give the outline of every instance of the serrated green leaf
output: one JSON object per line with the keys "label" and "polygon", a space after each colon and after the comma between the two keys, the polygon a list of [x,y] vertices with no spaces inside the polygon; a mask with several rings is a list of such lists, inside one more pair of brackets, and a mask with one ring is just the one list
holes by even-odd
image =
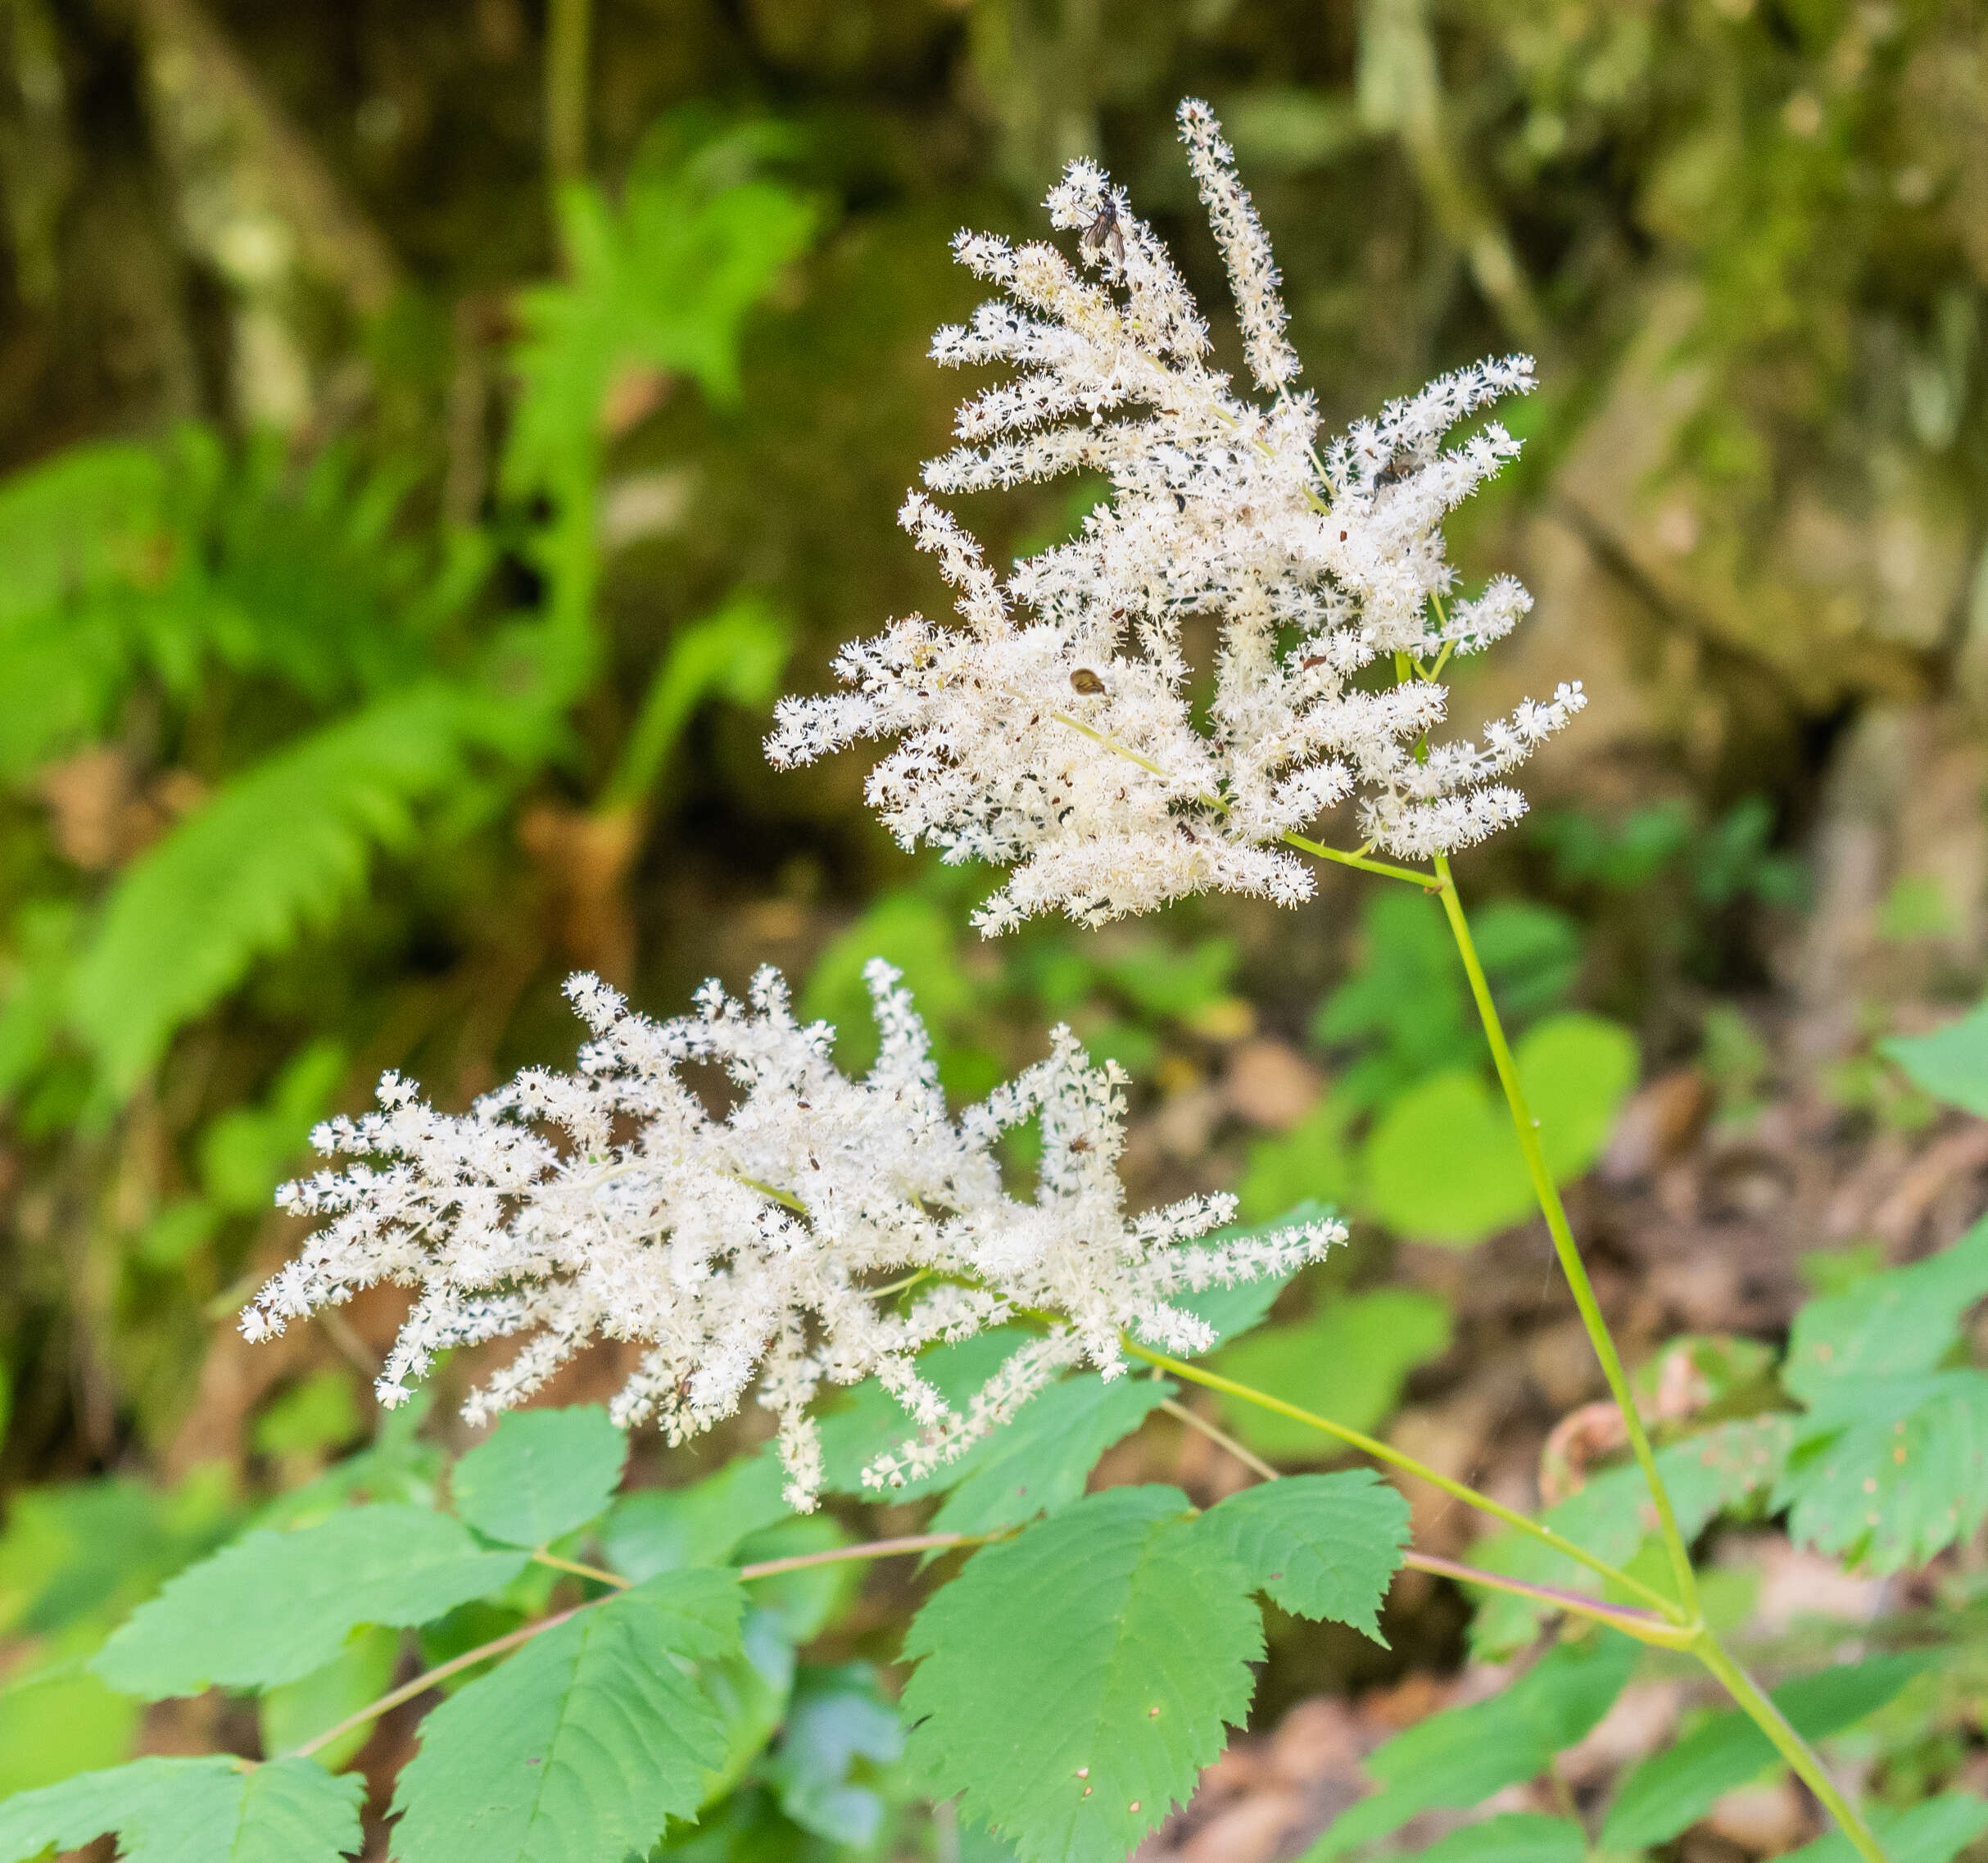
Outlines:
{"label": "serrated green leaf", "polygon": [[678,1660],[719,1660],[737,1655],[743,1596],[731,1575],[704,1568],[672,1571],[581,1611],[531,1640],[495,1670],[446,1700],[423,1722],[419,1752],[402,1771],[396,1790],[394,1854],[405,1863],[570,1863],[573,1858],[617,1859],[649,1850],[671,1819],[695,1813],[708,1775],[726,1756],[721,1709]]}
{"label": "serrated green leaf", "polygon": [[519,1547],[541,1547],[603,1514],[619,1484],[627,1454],[627,1438],[598,1404],[564,1408],[514,1411],[502,1415],[488,1438],[462,1456],[451,1473],[451,1492],[458,1515],[486,1537]]}
{"label": "serrated green leaf", "polygon": [[1984,1004],[1953,1023],[1923,1036],[1892,1038],[1878,1045],[1882,1053],[1900,1066],[1917,1086],[1931,1095],[1979,1117],[1988,1117],[1988,1004]]}
{"label": "serrated green leaf", "polygon": [[1988,1518],[1988,1376],[1967,1369],[1939,1369],[1957,1347],[1966,1312],[1988,1293],[1988,1219],[1982,1220],[1945,1251],[1912,1266],[1866,1276],[1846,1293],[1809,1302],[1796,1316],[1782,1376],[1784,1385],[1809,1406],[1775,1494],[1776,1505],[1790,1507],[1792,1536],[1883,1572],[1920,1565]]}
{"label": "serrated green leaf", "polygon": [[257,1688],[293,1681],[331,1662],[352,1630],[362,1624],[416,1625],[504,1585],[523,1567],[525,1554],[482,1549],[460,1523],[419,1508],[392,1504],[349,1509],[289,1534],[257,1530],[172,1580],[113,1634],[90,1666],[110,1686],[146,1699],[197,1693],[209,1686]]}
{"label": "serrated green leaf", "polygon": [[600,1530],[609,1566],[621,1575],[637,1582],[676,1566],[722,1564],[743,1539],[791,1516],[783,1494],[786,1477],[776,1448],[771,1445],[754,1455],[736,1458],[716,1474],[679,1489],[645,1489],[625,1495],[614,1505]]}
{"label": "serrated green leaf", "polygon": [[[1719,1515],[1764,1495],[1780,1477],[1795,1432],[1794,1419],[1779,1413],[1723,1423],[1658,1450],[1656,1461],[1685,1538],[1693,1539]],[[1541,1516],[1557,1532],[1619,1568],[1627,1564],[1657,1524],[1642,1475],[1633,1465],[1623,1465],[1592,1475],[1579,1492]],[[1597,1582],[1592,1572],[1527,1535],[1506,1530],[1474,1543],[1470,1562],[1503,1575],[1560,1589],[1596,1592]],[[1482,1595],[1470,1634],[1474,1649],[1484,1657],[1501,1657],[1531,1641],[1548,1611],[1524,1598],[1503,1592]]]}
{"label": "serrated green leaf", "polygon": [[335,1777],[310,1760],[280,1760],[250,1770],[227,1754],[187,1758],[148,1757],[108,1770],[85,1774],[0,1802],[0,1863],[27,1863],[50,1847],[66,1851],[81,1847],[106,1832],[119,1834],[123,1863],[326,1863],[358,1852],[362,1840],[358,1814],[365,1786],[358,1776]]}
{"label": "serrated green leaf", "polygon": [[1789,1506],[1791,1537],[1883,1574],[1922,1565],[1950,1544],[1970,1536],[1988,1514],[1988,1373],[1956,1370],[1917,1376],[1861,1378],[1849,1383],[1801,1421],[1789,1463],[1775,1491],[1775,1504]]}
{"label": "serrated green leaf", "polygon": [[1086,1373],[1052,1385],[1029,1401],[1014,1419],[979,1444],[964,1457],[957,1484],[931,1522],[931,1530],[977,1535],[997,1533],[1066,1507],[1080,1497],[1091,1470],[1105,1450],[1136,1429],[1176,1388],[1170,1381],[1126,1376],[1109,1381]]}
{"label": "serrated green leaf", "polygon": [[1510,1687],[1491,1699],[1432,1716],[1384,1743],[1366,1759],[1365,1768],[1381,1788],[1343,1812],[1306,1855],[1305,1863],[1321,1863],[1352,1847],[1383,1837],[1429,1807],[1473,1806],[1497,1791],[1538,1775],[1553,1755],[1580,1740],[1606,1712],[1633,1670],[1641,1651],[1636,1643],[1611,1631],[1599,1631],[1555,1646]]}
{"label": "serrated green leaf", "polygon": [[1198,1771],[1221,1750],[1224,1723],[1241,1723],[1254,1684],[1248,1666],[1262,1651],[1261,1625],[1244,1579],[1215,1537],[1194,1532],[1184,1495],[1168,1487],[1114,1488],[1086,1498],[1008,1542],[985,1548],[917,1614],[905,1641],[905,1657],[919,1661],[903,1696],[912,1761],[940,1797],[960,1794],[966,1816],[994,1827],[1025,1863],[1116,1863],[1193,1789]]}
{"label": "serrated green leaf", "polygon": [[1368,1469],[1326,1475],[1302,1475],[1260,1484],[1228,1497],[1201,1517],[1197,1530],[1216,1536],[1250,1581],[1285,1610],[1302,1616],[1343,1622],[1385,1645],[1379,1630],[1378,1612],[1410,1536],[1410,1513],[1404,1498]]}
{"label": "serrated green leaf", "polygon": [[1797,1397],[1814,1405],[1848,1380],[1900,1376],[1934,1371],[1957,1342],[1961,1321],[1969,1308],[1988,1294],[1988,1218],[1982,1219],[1942,1252],[1909,1267],[1866,1277],[1845,1294],[1809,1302],[1796,1315],[1782,1375],[1783,1384]]}
{"label": "serrated green leaf", "polygon": [[1585,1833],[1578,1823],[1528,1813],[1506,1813],[1465,1826],[1415,1855],[1411,1863],[1583,1863],[1587,1849]]}
{"label": "serrated green leaf", "polygon": [[[1704,1816],[1720,1795],[1751,1779],[1774,1762],[1777,1753],[1764,1732],[1742,1711],[1733,1710],[1719,1714],[1663,1753],[1645,1761],[1623,1779],[1602,1833],[1601,1843],[1609,1849],[1636,1850],[1666,1842]],[[1882,1657],[1799,1679],[1772,1690],[1772,1698],[1799,1733],[1809,1740],[1828,1737],[1883,1706],[1927,1666],[1928,1657],[1913,1653]]]}
{"label": "serrated green leaf", "polygon": [[[1868,1807],[1865,1815],[1891,1863],[1948,1863],[1963,1848],[1988,1829],[1988,1803],[1976,1797],[1951,1793],[1938,1795],[1901,1811],[1877,1805]],[[1780,1863],[1857,1863],[1859,1853],[1844,1833],[1833,1831],[1785,1855]]]}
{"label": "serrated green leaf", "polygon": [[[1449,1308],[1438,1296],[1416,1289],[1384,1287],[1359,1294],[1325,1298],[1309,1319],[1256,1331],[1223,1353],[1216,1367],[1227,1376],[1353,1429],[1370,1430],[1393,1411],[1409,1371],[1448,1349],[1451,1326]],[[1224,1424],[1264,1455],[1291,1460],[1328,1458],[1344,1453],[1342,1443],[1301,1422],[1234,1398],[1223,1399]]]}

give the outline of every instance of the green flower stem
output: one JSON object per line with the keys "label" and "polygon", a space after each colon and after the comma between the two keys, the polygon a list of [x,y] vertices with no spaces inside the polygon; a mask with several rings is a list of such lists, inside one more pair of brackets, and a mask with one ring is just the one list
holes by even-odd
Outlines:
{"label": "green flower stem", "polygon": [[[1283,843],[1313,857],[1432,890],[1438,884],[1433,874],[1370,859],[1362,854],[1334,849],[1288,832],[1279,837]],[[1052,713],[1052,718],[1162,780],[1170,780],[1163,766],[1064,712]],[[1229,805],[1222,798],[1202,791],[1195,799],[1211,811],[1222,814],[1229,814]]]}
{"label": "green flower stem", "polygon": [[1385,877],[1412,884],[1428,891],[1435,891],[1438,882],[1431,873],[1372,859],[1361,854],[1335,850],[1291,832],[1280,836],[1282,843],[1316,858]]}
{"label": "green flower stem", "polygon": [[[1406,1567],[1467,1584],[1527,1597],[1564,1612],[1581,1616],[1621,1630],[1638,1640],[1671,1648],[1688,1648],[1692,1634],[1688,1629],[1658,1620],[1652,1614],[1630,1607],[1612,1607],[1587,1595],[1560,1588],[1531,1584],[1442,1557],[1407,1550],[1402,1561]],[[1157,1408],[1198,1431],[1266,1481],[1281,1480],[1281,1471],[1193,1409],[1167,1398]]]}
{"label": "green flower stem", "polygon": [[1469,981],[1536,1197],[1544,1214],[1555,1249],[1612,1394],[1623,1417],[1629,1444],[1648,1488],[1685,1615],[1691,1620],[1701,1615],[1691,1557],[1632,1394],[1625,1370],[1592,1288],[1542,1149],[1538,1121],[1532,1115],[1445,856],[1435,859],[1442,903]]}
{"label": "green flower stem", "polygon": [[1866,1863],[1889,1863],[1885,1852],[1873,1833],[1827,1773],[1818,1755],[1791,1725],[1773,1702],[1733,1659],[1709,1630],[1701,1630],[1689,1648],[1724,1686],[1735,1701],[1763,1730],[1786,1761],[1824,1806]]}
{"label": "green flower stem", "polygon": [[1431,1484],[1441,1491],[1537,1540],[1642,1598],[1673,1625],[1688,1625],[1677,1603],[1542,1523],[1455,1480],[1383,1442],[1200,1367],[1153,1351],[1125,1338],[1121,1347],[1128,1353],[1176,1377],[1217,1390],[1305,1424]]}
{"label": "green flower stem", "polygon": [[737,1182],[766,1196],[798,1213],[806,1216],[808,1213],[806,1205],[796,1196],[749,1176],[736,1172],[729,1174]]}

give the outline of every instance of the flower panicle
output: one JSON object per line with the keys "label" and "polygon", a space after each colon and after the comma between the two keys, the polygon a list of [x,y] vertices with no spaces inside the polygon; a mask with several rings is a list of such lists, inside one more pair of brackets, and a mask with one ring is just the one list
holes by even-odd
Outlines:
{"label": "flower panicle", "polygon": [[[415,1297],[378,1383],[383,1403],[401,1403],[445,1349],[511,1338],[523,1343],[467,1399],[465,1415],[481,1422],[526,1399],[591,1340],[625,1340],[643,1349],[610,1412],[624,1426],[652,1420],[677,1443],[732,1415],[749,1391],[776,1414],[790,1504],[811,1508],[829,1475],[813,1411],[824,1388],[875,1377],[906,1412],[907,1439],[873,1461],[863,1480],[881,1489],[926,1474],[1006,1421],[1047,1383],[1080,1364],[1122,1373],[1121,1333],[1172,1351],[1206,1349],[1212,1335],[1180,1299],[1212,1284],[1289,1271],[1343,1237],[1335,1223],[1227,1242],[1197,1240],[1227,1218],[1232,1199],[1202,1197],[1128,1219],[1115,1166],[1123,1142],[1121,1076],[1092,1063],[1067,1029],[1057,1031],[1048,1058],[955,1117],[947,1109],[927,1033],[894,969],[879,959],[865,972],[881,1040],[877,1061],[859,1081],[836,1067],[831,1027],[799,1020],[781,975],[763,969],[743,1003],[707,983],[688,1015],[657,1023],[591,976],[573,978],[568,995],[590,1033],[574,1072],[529,1069],[457,1116],[439,1113],[397,1075],[383,1077],[376,1111],[319,1126],[314,1142],[349,1163],[284,1186],[278,1202],[322,1225],[242,1313],[242,1331],[257,1339],[381,1281],[410,1287]],[[952,1404],[916,1368],[920,1352],[1001,1326],[1025,1312],[1046,1330],[1018,1345],[977,1393]],[[1041,1126],[1044,1164],[1031,1200],[1004,1188],[997,1148],[1006,1131],[1028,1120]],[[682,1077],[691,1063],[715,1064],[730,1078],[733,1104],[714,1116]]]}
{"label": "flower panicle", "polygon": [[[1076,237],[1076,251],[962,232],[953,250],[997,295],[933,342],[935,360],[1007,372],[962,404],[952,449],[927,463],[903,519],[951,585],[963,627],[913,618],[842,651],[840,694],[782,701],[768,747],[776,764],[806,764],[862,738],[896,740],[871,773],[867,796],[899,841],[1009,870],[977,921],[991,935],[1051,909],[1089,924],[1211,889],[1297,903],[1312,891],[1312,871],[1284,843],[1345,805],[1379,852],[1420,860],[1477,841],[1519,818],[1525,800],[1503,777],[1580,708],[1578,683],[1485,728],[1481,744],[1433,741],[1447,705],[1435,663],[1503,639],[1528,613],[1531,597],[1508,575],[1465,594],[1446,555],[1444,519],[1517,455],[1519,442],[1485,411],[1535,384],[1529,357],[1494,358],[1445,375],[1327,442],[1300,376],[1272,248],[1212,111],[1193,98],[1180,106],[1179,127],[1232,288],[1254,400],[1214,366],[1207,325],[1165,247],[1096,163],[1073,161],[1044,200],[1052,229]],[[1110,488],[1070,537],[998,573],[939,499],[1076,473],[1093,474]],[[1198,722],[1181,624],[1198,612],[1219,626],[1213,701]],[[1410,661],[1408,676],[1376,691],[1368,669]]]}

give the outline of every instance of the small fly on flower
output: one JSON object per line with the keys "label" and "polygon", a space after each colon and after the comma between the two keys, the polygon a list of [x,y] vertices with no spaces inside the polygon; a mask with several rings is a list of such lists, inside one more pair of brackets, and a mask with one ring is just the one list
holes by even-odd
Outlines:
{"label": "small fly on flower", "polygon": [[1090,257],[1101,261],[1108,252],[1112,269],[1122,273],[1125,265],[1125,247],[1115,200],[1107,193],[1096,215],[1085,229],[1079,241],[1081,251]]}

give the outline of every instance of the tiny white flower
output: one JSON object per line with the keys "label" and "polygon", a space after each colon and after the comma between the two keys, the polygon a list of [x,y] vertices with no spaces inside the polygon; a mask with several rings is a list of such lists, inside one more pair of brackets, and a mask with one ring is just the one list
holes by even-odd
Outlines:
{"label": "tiny white flower", "polygon": [[[573,1074],[529,1069],[459,1117],[437,1113],[395,1075],[382,1080],[378,1112],[319,1127],[317,1148],[360,1161],[283,1187],[283,1207],[328,1220],[242,1316],[251,1339],[384,1281],[418,1290],[377,1386],[383,1403],[399,1403],[444,1349],[522,1335],[526,1344],[466,1404],[475,1421],[522,1401],[591,1339],[636,1339],[649,1349],[611,1409],[623,1425],[653,1417],[675,1443],[732,1413],[749,1389],[777,1415],[790,1503],[811,1508],[823,1479],[821,1444],[808,1408],[822,1386],[876,1377],[904,1408],[912,1435],[865,1472],[880,1488],[926,1473],[1003,1422],[1049,1380],[1080,1362],[1122,1371],[1121,1333],[1175,1353],[1205,1349],[1211,1333],[1174,1299],[1209,1285],[1290,1272],[1344,1237],[1338,1223],[1317,1221],[1265,1235],[1195,1244],[1230,1213],[1233,1199],[1198,1196],[1131,1220],[1116,1176],[1123,1099],[1114,1073],[1092,1065],[1066,1029],[1055,1031],[1049,1057],[956,1119],[949,1115],[924,1028],[890,966],[875,959],[867,972],[883,1045],[870,1074],[852,1081],[833,1066],[831,1028],[797,1022],[779,975],[763,970],[745,1006],[707,983],[693,1015],[655,1024],[592,977],[575,977],[568,992],[594,1035]],[[963,1410],[953,1409],[916,1371],[918,1352],[1027,1314],[1046,1330],[1017,1349]],[[1037,1122],[1044,1154],[1035,1197],[1025,1202],[1003,1190],[996,1147],[1007,1128]],[[685,1063],[717,1063],[737,1090],[727,1115],[714,1119],[680,1075]],[[875,1291],[914,1276],[896,1301]]]}
{"label": "tiny white flower", "polygon": [[[1316,406],[1301,392],[1270,245],[1211,112],[1193,100],[1181,106],[1180,128],[1234,292],[1248,365],[1263,400],[1239,396],[1210,361],[1207,327],[1165,248],[1094,163],[1074,161],[1046,199],[1053,226],[1081,232],[1077,265],[1055,247],[961,233],[954,256],[999,292],[966,326],[940,329],[931,353],[944,366],[1001,363],[1014,372],[962,406],[957,448],[926,465],[926,492],[942,495],[1009,486],[1085,469],[1109,479],[1112,496],[1085,519],[1081,535],[997,573],[956,519],[923,492],[908,498],[901,519],[954,589],[963,627],[912,617],[842,650],[835,668],[849,691],[781,704],[768,753],[781,766],[810,762],[862,737],[899,741],[870,776],[867,796],[900,841],[1012,869],[978,919],[992,933],[1050,907],[1089,923],[1212,887],[1295,902],[1311,891],[1311,868],[1279,843],[1339,803],[1356,801],[1363,833],[1385,852],[1422,859],[1482,839],[1524,813],[1524,797],[1496,782],[1583,704],[1578,682],[1485,728],[1484,745],[1428,743],[1446,716],[1447,689],[1417,671],[1376,691],[1365,669],[1480,650],[1511,630],[1531,605],[1517,582],[1499,576],[1475,599],[1458,599],[1440,528],[1448,514],[1519,451],[1496,422],[1446,447],[1445,437],[1493,401],[1533,385],[1528,358],[1487,362],[1442,378],[1319,451]],[[1180,623],[1197,611],[1216,617],[1220,639],[1207,730],[1193,719]]]}

